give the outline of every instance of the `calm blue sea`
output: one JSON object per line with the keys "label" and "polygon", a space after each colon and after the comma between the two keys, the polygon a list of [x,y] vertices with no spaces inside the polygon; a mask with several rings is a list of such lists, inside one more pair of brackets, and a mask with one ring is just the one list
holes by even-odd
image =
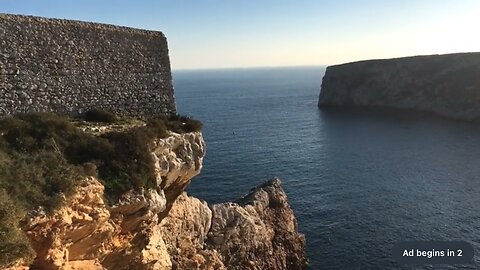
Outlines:
{"label": "calm blue sea", "polygon": [[[446,120],[426,115],[411,113],[362,110],[319,110],[317,103],[324,68],[320,67],[300,68],[240,69],[173,72],[177,106],[180,113],[190,115],[203,121],[207,152],[202,173],[193,180],[189,193],[213,203],[235,200],[249,191],[253,187],[274,176],[281,178],[302,232],[306,235],[311,269],[417,269],[398,264],[391,259],[391,250],[394,242],[410,240],[466,240],[476,247],[476,263],[480,265],[480,165],[480,125]],[[423,269],[475,269],[475,266],[430,266]]]}

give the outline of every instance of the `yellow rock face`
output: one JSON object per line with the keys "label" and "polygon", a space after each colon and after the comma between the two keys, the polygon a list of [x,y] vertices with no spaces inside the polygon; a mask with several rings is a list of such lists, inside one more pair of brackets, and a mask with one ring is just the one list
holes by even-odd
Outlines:
{"label": "yellow rock face", "polygon": [[[62,208],[48,215],[40,208],[29,213],[23,228],[37,254],[32,269],[67,269],[156,270],[179,269],[197,270],[290,269],[304,269],[307,265],[304,236],[298,232],[296,220],[278,179],[273,179],[254,189],[247,195],[233,203],[223,203],[209,206],[206,202],[187,195],[184,190],[194,176],[200,172],[205,151],[205,146],[201,133],[173,134],[168,138],[155,140],[152,147],[152,155],[155,161],[157,184],[155,188],[127,192],[114,205],[106,205],[104,199],[104,187],[98,179],[90,177],[81,182],[74,195],[67,200]],[[29,270],[21,262],[8,270]]]}
{"label": "yellow rock face", "polygon": [[159,214],[166,216],[177,196],[181,194],[191,178],[200,172],[205,151],[205,146],[201,132],[178,134],[173,133],[168,138],[155,140],[151,151],[155,161],[158,187],[138,192],[133,191],[126,193],[115,205],[107,206],[104,200],[104,187],[97,179],[90,177],[84,180],[78,187],[75,194],[66,202],[64,207],[49,215],[40,209],[30,212],[23,229],[30,239],[37,255],[33,266],[42,269],[169,269],[173,266],[159,226]]}

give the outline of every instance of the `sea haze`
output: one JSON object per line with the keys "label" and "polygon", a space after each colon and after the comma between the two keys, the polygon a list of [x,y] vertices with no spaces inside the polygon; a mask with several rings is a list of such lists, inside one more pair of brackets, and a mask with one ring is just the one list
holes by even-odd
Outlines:
{"label": "sea haze", "polygon": [[[306,235],[311,269],[411,269],[406,266],[398,264],[391,259],[391,250],[395,242],[413,240],[464,240],[470,242],[476,249],[475,263],[480,264],[480,167],[480,124],[456,122],[421,114],[389,111],[353,110],[320,110],[317,106],[320,85],[325,69],[321,67],[297,68],[243,69],[190,71],[174,71],[174,84],[178,112],[203,120],[207,152],[202,173],[193,180],[188,192],[211,203],[235,200],[249,191],[253,187],[275,176],[281,178],[298,220],[300,231]],[[475,266],[440,266],[425,266],[424,269],[475,269]]]}

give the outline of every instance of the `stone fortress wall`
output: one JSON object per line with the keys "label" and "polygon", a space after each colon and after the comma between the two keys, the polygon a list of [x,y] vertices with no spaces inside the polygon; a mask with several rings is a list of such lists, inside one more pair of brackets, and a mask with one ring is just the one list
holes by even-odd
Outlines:
{"label": "stone fortress wall", "polygon": [[15,15],[0,14],[0,116],[23,112],[46,111],[76,115],[90,109],[96,108],[114,112],[121,115],[140,116],[150,116],[176,113],[174,95],[166,37],[161,32],[136,29],[103,24]]}

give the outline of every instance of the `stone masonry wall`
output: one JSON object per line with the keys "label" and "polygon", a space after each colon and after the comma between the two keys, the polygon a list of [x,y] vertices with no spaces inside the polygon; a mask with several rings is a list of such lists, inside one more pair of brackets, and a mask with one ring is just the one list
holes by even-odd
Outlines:
{"label": "stone masonry wall", "polygon": [[22,112],[51,111],[76,115],[93,108],[97,108],[114,112],[122,115],[141,116],[150,116],[162,114],[170,114],[176,112],[166,37],[161,32],[136,29],[102,24],[14,15],[0,14],[0,116]]}

